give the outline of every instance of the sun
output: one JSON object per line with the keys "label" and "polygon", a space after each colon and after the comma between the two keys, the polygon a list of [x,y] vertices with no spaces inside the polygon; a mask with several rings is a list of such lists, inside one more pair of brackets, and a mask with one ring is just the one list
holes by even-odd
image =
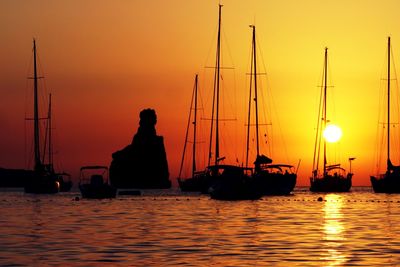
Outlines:
{"label": "sun", "polygon": [[331,124],[324,129],[323,136],[327,142],[332,143],[339,141],[342,135],[342,130],[337,125]]}

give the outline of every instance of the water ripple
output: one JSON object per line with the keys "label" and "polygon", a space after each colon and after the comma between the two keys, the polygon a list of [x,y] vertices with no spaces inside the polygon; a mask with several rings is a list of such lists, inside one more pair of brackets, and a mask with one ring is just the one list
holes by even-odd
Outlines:
{"label": "water ripple", "polygon": [[[346,194],[329,194],[321,195],[298,189],[293,196],[277,197],[265,197],[258,201],[243,201],[235,202],[210,200],[208,196],[193,194],[181,194],[175,191],[147,191],[141,196],[126,196],[112,200],[95,201],[91,200],[72,201],[78,193],[65,193],[54,196],[38,196],[26,195],[20,192],[0,192],[0,266],[60,265],[73,266],[270,266],[393,266],[400,265],[400,205],[400,195],[372,194],[369,188]],[[316,200],[322,195],[323,201]]]}

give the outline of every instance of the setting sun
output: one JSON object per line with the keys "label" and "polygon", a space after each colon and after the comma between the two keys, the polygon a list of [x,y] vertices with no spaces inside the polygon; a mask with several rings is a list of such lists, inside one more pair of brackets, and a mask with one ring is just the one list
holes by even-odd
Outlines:
{"label": "setting sun", "polygon": [[342,135],[342,130],[336,125],[331,124],[326,127],[323,133],[323,135],[326,141],[330,143],[335,143],[335,142],[339,141]]}

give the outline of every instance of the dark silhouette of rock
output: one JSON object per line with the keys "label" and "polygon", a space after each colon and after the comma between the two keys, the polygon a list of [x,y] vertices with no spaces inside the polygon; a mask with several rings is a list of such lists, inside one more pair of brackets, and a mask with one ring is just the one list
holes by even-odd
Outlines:
{"label": "dark silhouette of rock", "polygon": [[117,151],[112,154],[113,159],[110,168],[110,181],[113,186],[119,188],[170,188],[171,184],[169,177],[168,164],[162,136],[157,136],[155,127],[157,120],[155,110],[151,109],[145,109],[140,112],[140,125],[137,132],[133,138],[132,143],[121,150]]}

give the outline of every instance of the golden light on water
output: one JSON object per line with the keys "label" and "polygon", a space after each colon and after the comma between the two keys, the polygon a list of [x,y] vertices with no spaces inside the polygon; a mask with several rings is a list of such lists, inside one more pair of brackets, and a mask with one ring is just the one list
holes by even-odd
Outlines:
{"label": "golden light on water", "polygon": [[323,208],[324,214],[323,231],[324,235],[323,240],[324,247],[326,250],[326,256],[321,259],[327,261],[327,266],[340,266],[346,261],[347,255],[343,254],[343,251],[337,249],[342,246],[342,243],[345,239],[344,234],[344,230],[342,207],[343,203],[341,195],[331,194],[325,195],[325,204]]}

